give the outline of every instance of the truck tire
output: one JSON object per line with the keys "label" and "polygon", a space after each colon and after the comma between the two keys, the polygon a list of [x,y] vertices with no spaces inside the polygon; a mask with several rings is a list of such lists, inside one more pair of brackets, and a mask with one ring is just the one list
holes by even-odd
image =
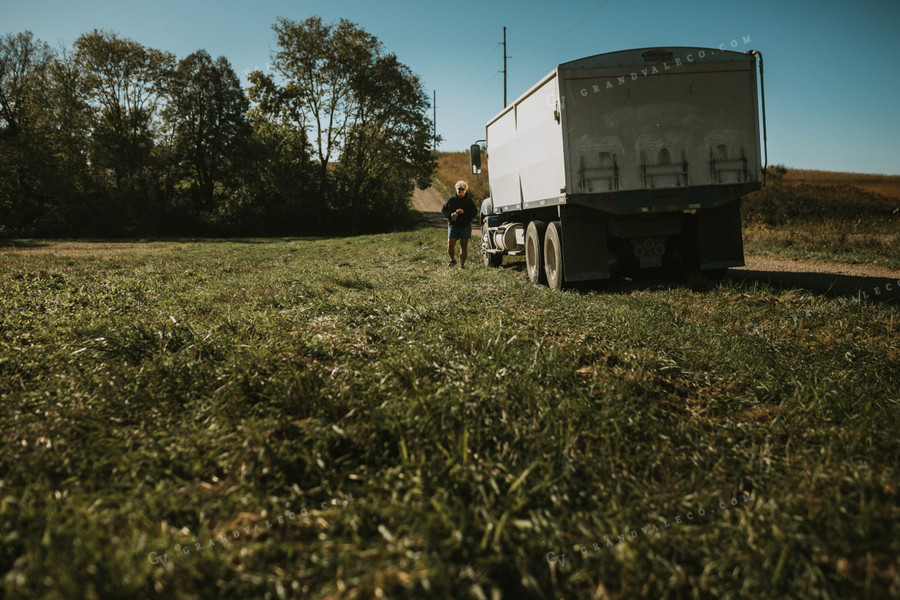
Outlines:
{"label": "truck tire", "polygon": [[561,238],[562,240],[562,229],[560,221],[553,221],[547,227],[544,243],[544,251],[545,273],[548,286],[554,290],[561,290],[564,286],[564,275]]}
{"label": "truck tire", "polygon": [[525,239],[525,245],[526,267],[528,278],[534,284],[546,283],[546,276],[544,266],[544,237],[546,229],[546,224],[541,221],[530,221],[527,227]]}
{"label": "truck tire", "polygon": [[487,251],[491,248],[490,237],[490,232],[486,223],[482,227],[483,231],[482,240],[482,252],[483,262],[486,267],[493,268],[501,267],[503,255],[498,252],[492,253]]}

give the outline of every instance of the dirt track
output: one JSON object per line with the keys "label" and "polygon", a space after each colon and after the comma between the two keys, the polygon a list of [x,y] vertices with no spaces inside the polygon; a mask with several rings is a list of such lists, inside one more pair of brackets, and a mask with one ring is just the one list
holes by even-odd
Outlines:
{"label": "dirt track", "polygon": [[[768,256],[746,255],[745,260],[747,266],[729,269],[729,277],[752,280],[764,281],[823,292],[858,295],[870,299],[900,299],[900,270],[866,264],[839,263],[804,259],[792,259]],[[421,213],[436,226],[443,227],[445,222],[440,210],[445,200],[434,187],[423,190],[416,189],[413,196],[413,208]],[[473,232],[473,236],[480,237],[478,233]]]}
{"label": "dirt track", "polygon": [[858,295],[864,299],[875,300],[900,299],[900,270],[868,264],[852,264],[803,259],[792,259],[768,256],[746,255],[745,260],[746,266],[729,269],[729,277],[772,282],[781,285],[786,285],[823,292]]}
{"label": "dirt track", "polygon": [[412,203],[414,210],[419,211],[427,221],[437,227],[445,227],[446,221],[441,212],[445,200],[433,186],[423,190],[416,188],[413,195]]}
{"label": "dirt track", "polygon": [[413,195],[412,205],[415,210],[425,213],[436,213],[440,214],[441,209],[445,201],[434,187],[430,187],[424,190],[416,188]]}

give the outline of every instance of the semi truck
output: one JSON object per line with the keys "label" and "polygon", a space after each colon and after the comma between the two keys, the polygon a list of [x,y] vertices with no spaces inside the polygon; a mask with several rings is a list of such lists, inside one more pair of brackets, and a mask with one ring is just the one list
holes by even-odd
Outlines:
{"label": "semi truck", "polygon": [[[632,270],[685,266],[711,276],[722,276],[729,267],[744,265],[740,213],[740,197],[761,188],[765,174],[765,106],[761,53],[695,47],[653,47],[605,53],[560,64],[486,124],[484,139],[469,148],[473,174],[481,171],[482,154],[487,155],[490,196],[481,205],[483,262],[488,267],[500,267],[504,256],[524,255],[528,278],[557,290],[577,282],[601,280]],[[760,111],[763,124],[763,152],[760,143]]]}

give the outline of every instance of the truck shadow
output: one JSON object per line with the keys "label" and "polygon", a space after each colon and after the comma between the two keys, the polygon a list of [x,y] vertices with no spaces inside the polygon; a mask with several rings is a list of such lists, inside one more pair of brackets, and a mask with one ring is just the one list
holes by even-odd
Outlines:
{"label": "truck shadow", "polygon": [[[900,301],[900,280],[893,278],[849,275],[823,272],[782,271],[731,269],[722,281],[736,282],[760,282],[781,290],[801,289],[827,297],[850,297],[862,300]],[[669,272],[642,272],[627,276],[619,276],[609,280],[579,284],[570,288],[573,292],[590,293],[627,294],[636,291],[646,291],[688,288],[694,291],[707,291],[720,286],[720,281],[705,279],[697,274],[683,271]],[[510,265],[509,269],[524,272],[524,266]]]}
{"label": "truck shadow", "polygon": [[734,281],[757,281],[767,283],[775,287],[793,289],[799,288],[829,296],[849,296],[858,297],[863,300],[900,300],[900,279],[868,276],[857,276],[824,272],[781,271],[740,269],[729,271],[728,278]]}

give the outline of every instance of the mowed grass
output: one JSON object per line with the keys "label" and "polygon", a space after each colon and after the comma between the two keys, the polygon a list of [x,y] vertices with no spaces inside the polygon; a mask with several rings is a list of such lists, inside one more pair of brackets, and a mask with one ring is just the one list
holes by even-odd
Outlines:
{"label": "mowed grass", "polygon": [[5,598],[505,598],[888,597],[900,594],[900,441],[900,334],[896,302],[857,301],[736,280],[647,279],[561,293],[528,284],[520,260],[490,271],[473,260],[465,271],[445,267],[443,231],[425,228],[411,232],[352,238],[143,243],[44,247],[0,252],[0,437],[0,570]]}

